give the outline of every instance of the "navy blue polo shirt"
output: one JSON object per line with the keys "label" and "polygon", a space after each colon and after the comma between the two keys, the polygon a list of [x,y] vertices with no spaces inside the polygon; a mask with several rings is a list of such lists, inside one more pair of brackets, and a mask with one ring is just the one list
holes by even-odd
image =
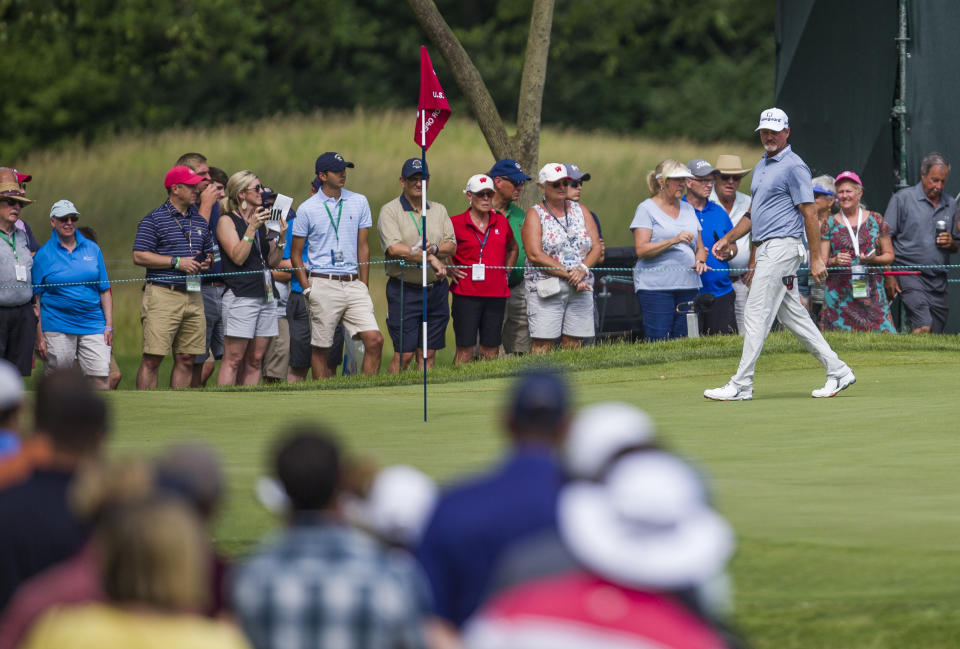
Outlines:
{"label": "navy blue polo shirt", "polygon": [[[191,205],[185,214],[180,214],[168,199],[164,204],[147,214],[138,224],[133,250],[175,257],[192,258],[199,252],[208,253],[213,251],[213,242],[207,221],[199,215],[196,205]],[[146,271],[146,280],[170,284],[185,284],[186,272],[174,269],[148,269]]]}
{"label": "navy blue polo shirt", "polygon": [[[701,277],[702,286],[699,293],[709,293],[717,297],[724,295],[733,290],[729,272],[729,262],[717,259],[712,252],[713,244],[727,233],[732,230],[733,226],[728,214],[721,206],[707,199],[703,210],[694,209],[702,228],[701,233],[703,243],[708,253],[707,266],[712,269],[705,272]],[[689,203],[685,195],[682,200]]]}
{"label": "navy blue polo shirt", "polygon": [[553,449],[546,446],[530,444],[518,447],[492,472],[452,488],[440,497],[416,553],[430,584],[435,614],[459,626],[478,608],[487,592],[490,578],[496,570],[498,561],[512,544],[531,535],[556,528],[556,501],[563,477]]}
{"label": "navy blue polo shirt", "polygon": [[[101,293],[110,289],[107,273],[102,253],[98,245],[77,232],[75,246],[72,253],[63,246],[55,230],[48,242],[42,246],[35,256],[32,276],[35,294],[41,295],[41,323],[43,331],[64,333],[74,335],[85,335],[103,333],[106,323],[101,303]],[[58,285],[67,283],[75,285]]]}

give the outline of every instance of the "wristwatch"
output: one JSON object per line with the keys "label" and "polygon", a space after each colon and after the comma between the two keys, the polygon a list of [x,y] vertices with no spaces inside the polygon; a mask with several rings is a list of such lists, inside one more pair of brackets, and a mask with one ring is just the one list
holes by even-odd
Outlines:
{"label": "wristwatch", "polygon": [[436,256],[439,250],[439,248],[437,244],[432,244],[433,251],[429,253],[435,256]]}

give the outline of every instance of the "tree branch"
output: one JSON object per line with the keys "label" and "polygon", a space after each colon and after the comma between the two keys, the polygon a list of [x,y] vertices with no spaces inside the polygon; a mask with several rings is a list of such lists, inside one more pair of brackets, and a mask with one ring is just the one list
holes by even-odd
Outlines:
{"label": "tree branch", "polygon": [[518,103],[516,145],[517,158],[530,175],[534,177],[534,181],[525,186],[521,198],[521,204],[526,206],[537,200],[536,180],[535,176],[538,166],[542,103],[549,52],[552,24],[554,12],[554,0],[534,0],[532,11]]}
{"label": "tree branch", "polygon": [[455,35],[441,15],[433,0],[407,0],[408,4],[422,27],[432,42],[436,45],[452,73],[460,89],[464,94],[491,151],[496,158],[512,157],[510,144],[503,121],[489,92],[479,72]]}

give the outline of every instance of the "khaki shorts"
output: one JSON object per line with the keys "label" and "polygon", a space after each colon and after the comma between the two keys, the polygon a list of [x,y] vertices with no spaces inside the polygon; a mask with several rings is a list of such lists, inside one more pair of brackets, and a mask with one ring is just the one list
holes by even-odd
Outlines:
{"label": "khaki shorts", "polygon": [[350,281],[331,280],[312,276],[310,280],[312,289],[308,297],[311,323],[311,345],[321,348],[330,348],[333,343],[334,332],[338,323],[342,321],[347,336],[351,338],[364,331],[378,331],[379,328],[375,318],[373,304],[366,284],[358,280]]}
{"label": "khaki shorts", "polygon": [[202,296],[200,292],[187,293],[148,283],[145,287],[140,314],[143,331],[143,353],[160,356],[166,356],[172,352],[180,354],[203,354],[206,350],[206,326]]}
{"label": "khaki shorts", "polygon": [[107,377],[110,369],[111,349],[106,343],[103,334],[69,334],[58,332],[43,332],[47,348],[48,359],[46,365],[46,371],[51,372],[56,369],[73,367],[77,363],[85,376],[100,377]]}
{"label": "khaki shorts", "polygon": [[285,380],[288,374],[288,369],[290,353],[290,330],[287,318],[277,319],[278,334],[270,338],[262,362],[262,374],[266,377]]}

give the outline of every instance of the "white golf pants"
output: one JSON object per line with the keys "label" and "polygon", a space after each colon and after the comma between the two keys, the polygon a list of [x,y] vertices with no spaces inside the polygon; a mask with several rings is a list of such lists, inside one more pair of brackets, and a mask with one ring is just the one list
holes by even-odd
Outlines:
{"label": "white golf pants", "polygon": [[734,384],[743,387],[752,386],[756,362],[776,317],[824,367],[828,378],[838,378],[847,372],[847,367],[830,347],[816,326],[801,301],[797,290],[788,291],[782,277],[795,275],[805,256],[802,240],[795,238],[778,238],[764,241],[756,251],[756,266],[744,312],[744,341],[741,359],[736,374],[730,379]]}

